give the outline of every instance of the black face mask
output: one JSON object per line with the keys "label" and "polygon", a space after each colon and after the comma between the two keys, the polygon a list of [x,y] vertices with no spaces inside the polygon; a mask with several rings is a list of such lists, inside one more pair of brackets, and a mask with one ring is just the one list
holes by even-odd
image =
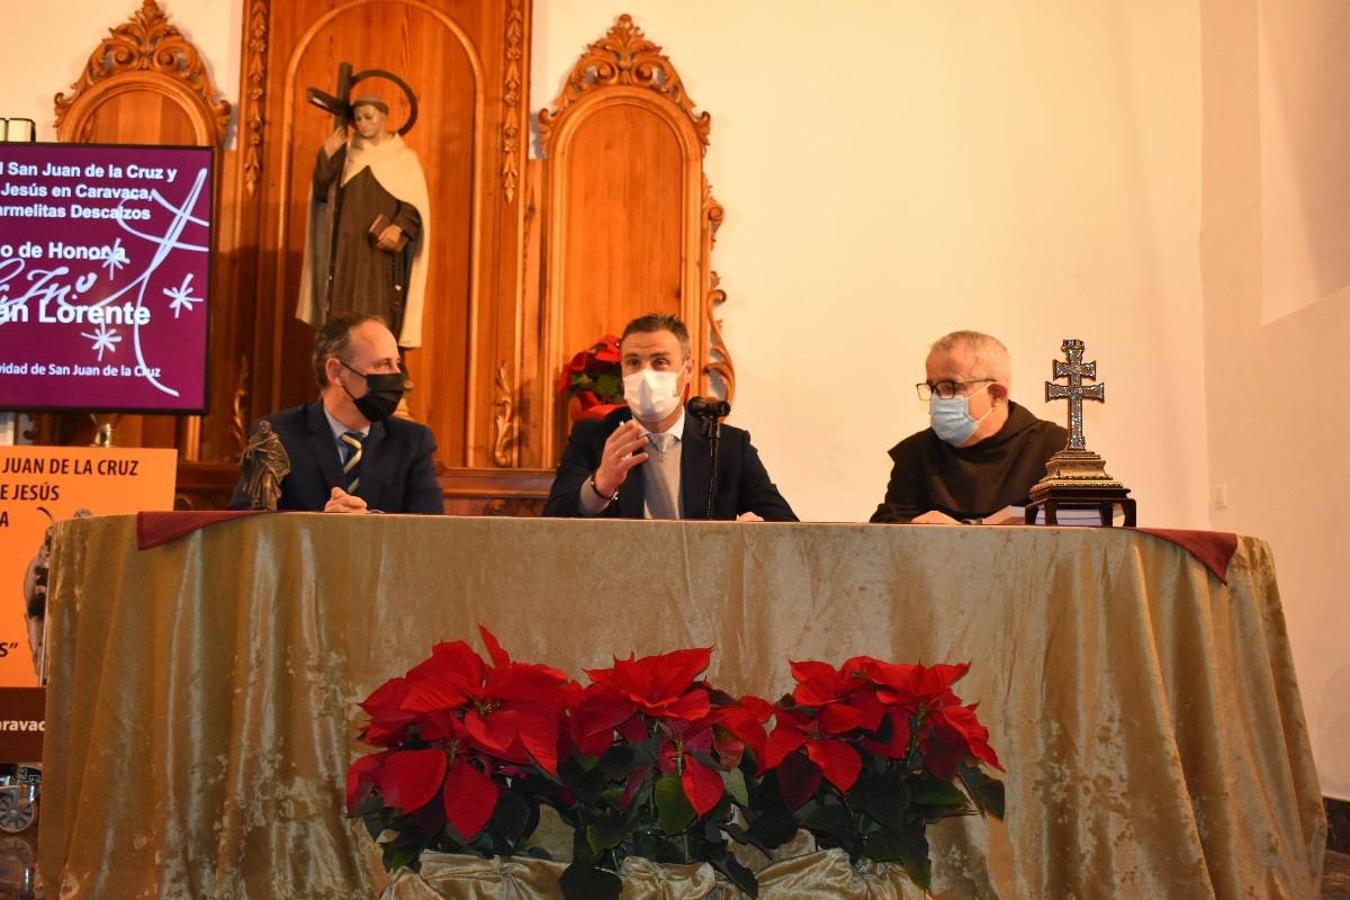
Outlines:
{"label": "black face mask", "polygon": [[367,393],[360,397],[353,396],[344,383],[343,388],[353,400],[358,411],[369,421],[376,422],[388,418],[396,410],[404,392],[404,374],[400,372],[396,373],[361,373],[340,360],[340,364],[352,372],[364,378],[367,386]]}

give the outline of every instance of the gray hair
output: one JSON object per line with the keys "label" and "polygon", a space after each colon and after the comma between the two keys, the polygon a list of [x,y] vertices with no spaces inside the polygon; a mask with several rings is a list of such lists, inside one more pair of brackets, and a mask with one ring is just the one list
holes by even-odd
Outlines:
{"label": "gray hair", "polygon": [[326,363],[328,358],[335,357],[344,362],[350,362],[352,346],[351,336],[354,329],[368,322],[375,322],[387,328],[387,324],[381,316],[358,313],[347,313],[327,319],[316,331],[312,354],[312,365],[317,384],[321,388],[327,386]]}
{"label": "gray hair", "polygon": [[974,358],[974,376],[992,378],[1008,386],[1011,380],[1011,364],[1010,355],[1005,345],[992,335],[970,330],[960,330],[948,334],[936,340],[930,349],[930,354],[938,352],[949,353],[958,346],[964,346],[970,349]]}

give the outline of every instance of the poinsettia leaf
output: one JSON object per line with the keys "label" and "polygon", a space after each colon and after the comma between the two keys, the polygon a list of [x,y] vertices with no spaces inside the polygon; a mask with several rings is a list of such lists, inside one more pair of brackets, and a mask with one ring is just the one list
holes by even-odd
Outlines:
{"label": "poinsettia leaf", "polygon": [[564,871],[559,881],[565,900],[618,900],[622,887],[622,882],[618,876],[594,866],[573,861]]}
{"label": "poinsettia leaf", "polygon": [[681,781],[686,796],[696,815],[703,816],[712,810],[721,800],[725,791],[723,780],[717,769],[711,767],[697,760],[692,754],[686,753],[684,757],[684,763]]}
{"label": "poinsettia leaf", "polygon": [[931,888],[931,863],[929,857],[929,847],[922,822],[913,822],[900,829],[884,829],[868,835],[864,842],[864,854],[870,859],[880,862],[899,862],[914,883],[925,891]]}
{"label": "poinsettia leaf", "polygon": [[620,819],[607,819],[587,825],[585,831],[587,843],[594,854],[598,857],[605,852],[619,846],[631,833],[633,829],[632,825]]}
{"label": "poinsettia leaf", "polygon": [[1002,782],[987,775],[977,766],[961,765],[958,770],[958,774],[974,802],[982,812],[986,812],[1001,820],[1005,812],[1005,790]]}
{"label": "poinsettia leaf", "polygon": [[411,812],[431,800],[440,789],[447,770],[447,758],[444,751],[437,749],[423,749],[391,752],[385,759],[376,777],[380,792],[385,804],[404,812]]}
{"label": "poinsettia leaf", "polygon": [[501,668],[511,665],[511,657],[501,646],[495,635],[484,626],[480,625],[479,630],[481,636],[492,660],[494,666]]}
{"label": "poinsettia leaf", "polygon": [[850,805],[866,814],[881,825],[892,828],[900,827],[903,821],[910,802],[909,788],[902,778],[893,777],[880,773],[869,773],[861,777],[849,794]]}
{"label": "poinsettia leaf", "polygon": [[785,757],[782,763],[774,772],[781,796],[785,804],[791,809],[797,809],[815,796],[820,787],[822,778],[820,769],[809,760],[804,753],[795,752]]}
{"label": "poinsettia leaf", "polygon": [[500,836],[509,844],[513,845],[525,837],[529,830],[532,817],[537,824],[538,809],[512,789],[500,794],[490,821],[490,829]]}
{"label": "poinsettia leaf", "polygon": [[490,820],[499,798],[499,787],[491,778],[463,759],[458,759],[445,777],[443,801],[447,822],[465,842],[473,841]]}
{"label": "poinsettia leaf", "polygon": [[917,805],[936,807],[964,807],[967,803],[967,795],[953,783],[925,774],[913,779],[910,786],[911,802]]}
{"label": "poinsettia leaf", "polygon": [[815,835],[828,837],[833,846],[846,846],[854,830],[852,817],[848,809],[838,803],[816,800],[801,808],[800,815],[804,825]]}
{"label": "poinsettia leaf", "polygon": [[848,792],[860,774],[862,762],[858,753],[851,745],[839,740],[809,740],[806,745],[808,757],[819,767],[824,777],[842,792]]}
{"label": "poinsettia leaf", "polygon": [[625,744],[612,746],[598,761],[601,770],[612,780],[621,780],[627,778],[634,768],[637,758],[637,753],[633,747]]}
{"label": "poinsettia leaf", "polygon": [[668,834],[676,834],[682,832],[695,817],[695,811],[686,796],[680,776],[672,774],[660,776],[654,787],[653,794],[657,808],[662,831]]}
{"label": "poinsettia leaf", "polygon": [[725,791],[740,806],[745,807],[749,805],[749,796],[744,774],[741,769],[737,768],[721,773]]}
{"label": "poinsettia leaf", "polygon": [[773,804],[752,819],[746,832],[746,838],[735,838],[754,845],[767,852],[780,846],[793,838],[798,830],[798,823],[792,812],[783,804]]}

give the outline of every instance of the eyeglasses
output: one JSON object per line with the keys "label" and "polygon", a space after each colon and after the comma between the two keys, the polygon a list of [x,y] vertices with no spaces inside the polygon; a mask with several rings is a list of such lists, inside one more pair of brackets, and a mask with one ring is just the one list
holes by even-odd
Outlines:
{"label": "eyeglasses", "polygon": [[935,395],[940,399],[952,399],[959,393],[965,393],[963,389],[971,385],[993,382],[997,379],[989,379],[975,379],[963,382],[945,381],[934,384],[922,382],[915,385],[919,400],[928,401]]}

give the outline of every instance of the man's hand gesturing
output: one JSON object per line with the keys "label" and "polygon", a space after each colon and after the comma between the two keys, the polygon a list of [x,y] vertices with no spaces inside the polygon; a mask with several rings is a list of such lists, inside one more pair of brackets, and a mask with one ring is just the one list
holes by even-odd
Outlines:
{"label": "man's hand gesturing", "polygon": [[647,435],[636,422],[630,420],[621,424],[610,436],[605,443],[600,464],[593,476],[596,490],[607,497],[612,495],[626,479],[630,470],[648,460],[648,454],[643,450],[649,442]]}

